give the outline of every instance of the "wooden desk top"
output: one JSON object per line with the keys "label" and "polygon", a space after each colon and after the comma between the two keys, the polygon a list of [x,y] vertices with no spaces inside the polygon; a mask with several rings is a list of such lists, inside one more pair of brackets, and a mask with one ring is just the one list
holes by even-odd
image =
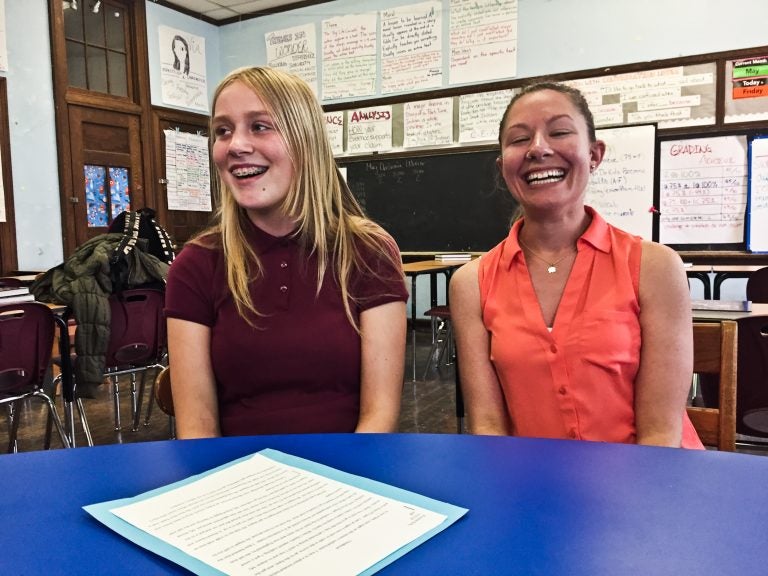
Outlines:
{"label": "wooden desk top", "polygon": [[711,320],[715,321],[724,320],[737,320],[740,318],[756,316],[768,316],[768,304],[762,303],[752,303],[752,308],[751,312],[741,311],[698,310],[692,310],[693,321],[704,321]]}
{"label": "wooden desk top", "polygon": [[445,261],[438,261],[433,259],[407,263],[403,264],[403,270],[406,275],[413,275],[432,272],[435,273],[460,267],[467,263],[467,260]]}

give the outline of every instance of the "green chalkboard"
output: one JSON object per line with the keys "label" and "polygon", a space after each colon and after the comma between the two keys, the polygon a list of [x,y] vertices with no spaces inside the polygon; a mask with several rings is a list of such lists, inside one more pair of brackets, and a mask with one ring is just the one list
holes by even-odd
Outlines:
{"label": "green chalkboard", "polygon": [[346,167],[347,181],[353,193],[361,203],[370,217],[386,229],[394,237],[402,251],[486,251],[501,241],[508,234],[510,219],[517,204],[497,177],[496,159],[499,152],[490,150],[437,155],[431,155],[352,162],[339,159],[339,165]]}

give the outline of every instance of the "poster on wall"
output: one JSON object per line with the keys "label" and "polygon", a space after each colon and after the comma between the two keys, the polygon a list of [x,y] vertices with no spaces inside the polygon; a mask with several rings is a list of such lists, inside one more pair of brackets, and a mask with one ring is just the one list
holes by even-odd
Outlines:
{"label": "poster on wall", "polygon": [[381,11],[381,36],[382,94],[419,89],[439,88],[442,84],[443,75],[442,58],[442,5],[438,2],[419,3]]}
{"label": "poster on wall", "polygon": [[165,26],[158,26],[161,70],[161,95],[163,103],[182,107],[207,113],[208,107],[205,48],[205,38]]}
{"label": "poster on wall", "polygon": [[361,108],[348,111],[348,153],[365,153],[386,151],[392,148],[392,106],[380,106],[379,107]]}
{"label": "poster on wall", "polygon": [[164,130],[165,142],[167,193],[167,205],[169,210],[182,210],[211,212],[212,211],[208,146],[208,137],[175,130]]}
{"label": "poster on wall", "polygon": [[326,129],[329,141],[334,155],[339,155],[343,154],[344,111],[338,111],[336,112],[329,112],[325,113]]}
{"label": "poster on wall", "polygon": [[[5,0],[0,0],[0,72],[7,72],[8,70],[7,52],[6,33],[5,3]],[[1,221],[5,221],[4,216]]]}
{"label": "poster on wall", "polygon": [[305,80],[310,86],[315,94],[318,94],[317,73],[317,41],[314,23],[302,26],[270,32],[265,35],[266,50],[268,65],[294,74]]}
{"label": "poster on wall", "polygon": [[515,91],[507,89],[482,93],[462,95],[459,98],[459,142],[464,143],[486,141],[497,141],[499,136],[499,123]]}
{"label": "poster on wall", "polygon": [[659,242],[666,244],[710,244],[739,243],[743,241],[747,200],[747,138],[741,135],[680,140],[662,141],[660,147],[660,213]]}
{"label": "poster on wall", "polygon": [[323,68],[322,85],[322,99],[326,100],[367,96],[374,96],[377,73],[377,13],[370,13],[333,18],[322,22],[322,64]]}
{"label": "poster on wall", "polygon": [[449,84],[481,82],[516,76],[518,0],[450,0],[450,63]]}
{"label": "poster on wall", "polygon": [[768,97],[768,57],[764,56],[734,61],[732,72],[732,82],[733,86],[732,95],[733,99]]}

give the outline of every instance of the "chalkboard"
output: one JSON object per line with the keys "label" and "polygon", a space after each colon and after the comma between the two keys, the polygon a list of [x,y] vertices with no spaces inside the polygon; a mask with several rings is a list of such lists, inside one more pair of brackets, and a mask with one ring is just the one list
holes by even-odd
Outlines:
{"label": "chalkboard", "polygon": [[516,204],[498,176],[496,161],[499,151],[489,150],[446,154],[339,163],[346,167],[347,181],[353,193],[361,203],[369,216],[392,234],[402,251],[487,251],[506,237]]}

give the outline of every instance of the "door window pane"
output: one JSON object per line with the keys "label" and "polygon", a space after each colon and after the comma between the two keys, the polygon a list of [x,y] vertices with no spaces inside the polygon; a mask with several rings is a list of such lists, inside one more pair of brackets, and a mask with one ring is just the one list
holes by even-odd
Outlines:
{"label": "door window pane", "polygon": [[67,41],[67,62],[69,82],[70,86],[81,88],[87,88],[87,81],[85,65],[84,45],[75,42]]}
{"label": "door window pane", "polygon": [[104,49],[87,47],[87,55],[88,89],[94,91],[108,93],[106,57],[106,52]]}
{"label": "door window pane", "polygon": [[108,62],[109,86],[109,93],[118,96],[128,96],[127,83],[126,59],[124,54],[112,52],[107,52]]}
{"label": "door window pane", "polygon": [[84,169],[85,181],[85,194],[87,209],[87,217],[88,227],[106,227],[123,211],[130,210],[130,170],[125,167],[110,167],[95,165],[85,165]]}
{"label": "door window pane", "polygon": [[[101,47],[105,47],[105,30],[103,13],[101,10],[95,13],[91,10],[84,10],[85,26],[85,35],[87,44]],[[93,3],[86,0],[83,4],[88,4]]]}
{"label": "door window pane", "polygon": [[114,50],[125,52],[125,42],[124,23],[125,19],[123,13],[119,10],[110,8],[105,10],[106,26],[106,35],[107,47]]}
{"label": "door window pane", "polygon": [[110,183],[110,192],[111,214],[110,221],[117,217],[121,212],[130,210],[129,168],[121,167],[109,167]]}
{"label": "door window pane", "polygon": [[82,41],[84,37],[83,30],[82,15],[81,17],[82,11],[74,9],[69,5],[68,7],[65,3],[64,8],[64,14],[65,36],[68,39],[73,39]]}
{"label": "door window pane", "polygon": [[84,169],[85,181],[85,195],[87,207],[87,215],[88,227],[106,227],[108,224],[107,200],[105,192],[105,185],[106,168],[102,166],[85,165]]}

